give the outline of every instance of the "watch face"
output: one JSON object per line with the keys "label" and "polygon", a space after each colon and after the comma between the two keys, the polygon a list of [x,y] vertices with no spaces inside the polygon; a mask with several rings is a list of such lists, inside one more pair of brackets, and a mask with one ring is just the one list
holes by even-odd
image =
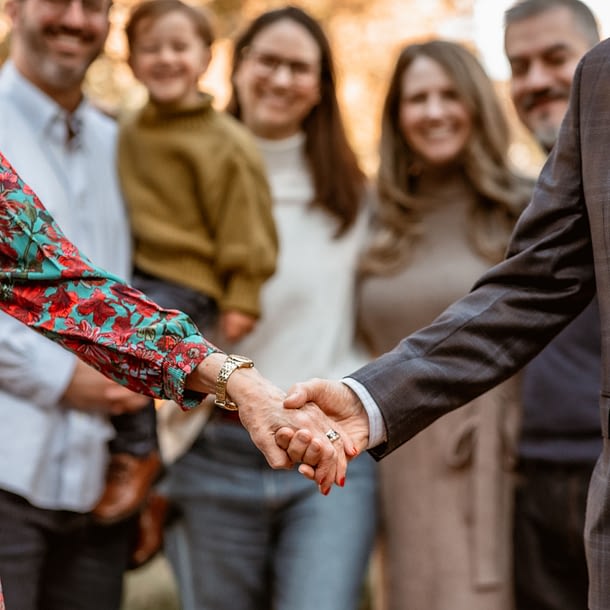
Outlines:
{"label": "watch face", "polygon": [[241,366],[253,366],[253,361],[249,358],[243,356],[230,354],[229,358],[230,358],[234,361]]}
{"label": "watch face", "polygon": [[252,360],[246,357],[230,353],[227,357],[218,374],[216,382],[216,397],[215,402],[216,406],[229,410],[238,410],[238,405],[229,399],[226,393],[226,385],[229,378],[234,371],[240,368],[251,368],[255,365]]}

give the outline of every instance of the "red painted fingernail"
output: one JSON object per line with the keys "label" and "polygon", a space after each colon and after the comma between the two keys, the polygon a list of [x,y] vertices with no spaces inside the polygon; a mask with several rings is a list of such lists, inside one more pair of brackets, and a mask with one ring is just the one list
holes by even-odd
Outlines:
{"label": "red painted fingernail", "polygon": [[330,487],[324,490],[322,490],[323,495],[326,496],[330,493],[331,488]]}
{"label": "red painted fingernail", "polygon": [[339,483],[340,487],[344,487],[345,483],[345,477],[343,477],[340,481]]}

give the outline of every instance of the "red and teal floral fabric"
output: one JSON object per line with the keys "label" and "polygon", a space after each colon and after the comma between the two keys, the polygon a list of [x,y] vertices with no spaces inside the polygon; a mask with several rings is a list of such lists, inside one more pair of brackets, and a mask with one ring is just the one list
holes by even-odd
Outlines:
{"label": "red and teal floral fabric", "polygon": [[5,157],[0,153],[0,309],[73,352],[86,362],[108,376],[136,392],[156,397],[172,399],[187,407],[198,405],[202,396],[184,391],[185,378],[206,356],[218,350],[201,336],[191,319],[180,312],[162,309],[119,279],[92,264],[64,235],[32,190],[22,181]]}

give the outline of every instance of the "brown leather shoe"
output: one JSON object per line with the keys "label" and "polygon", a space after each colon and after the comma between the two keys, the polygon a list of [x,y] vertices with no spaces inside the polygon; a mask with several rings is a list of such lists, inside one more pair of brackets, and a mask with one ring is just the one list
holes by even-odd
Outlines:
{"label": "brown leather shoe", "polygon": [[129,569],[136,569],[147,563],[161,550],[163,543],[164,527],[168,518],[170,510],[170,504],[167,498],[152,491],[140,512],[137,527],[137,534],[134,548],[133,548],[128,566]]}
{"label": "brown leather shoe", "polygon": [[162,469],[162,463],[158,452],[153,452],[146,456],[140,457],[125,453],[119,453],[113,454],[107,471],[105,490],[100,500],[91,513],[97,522],[105,524],[113,524],[135,514],[143,505],[146,500],[150,489],[161,473]]}

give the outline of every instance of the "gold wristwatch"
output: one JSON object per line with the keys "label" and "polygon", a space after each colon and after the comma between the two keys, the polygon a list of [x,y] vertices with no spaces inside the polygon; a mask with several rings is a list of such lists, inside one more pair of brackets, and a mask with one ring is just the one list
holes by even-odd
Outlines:
{"label": "gold wristwatch", "polygon": [[216,392],[215,405],[227,410],[234,411],[238,411],[238,405],[227,397],[226,386],[230,375],[236,370],[240,368],[253,368],[254,362],[250,359],[241,355],[230,354],[224,362],[218,374],[216,382]]}

